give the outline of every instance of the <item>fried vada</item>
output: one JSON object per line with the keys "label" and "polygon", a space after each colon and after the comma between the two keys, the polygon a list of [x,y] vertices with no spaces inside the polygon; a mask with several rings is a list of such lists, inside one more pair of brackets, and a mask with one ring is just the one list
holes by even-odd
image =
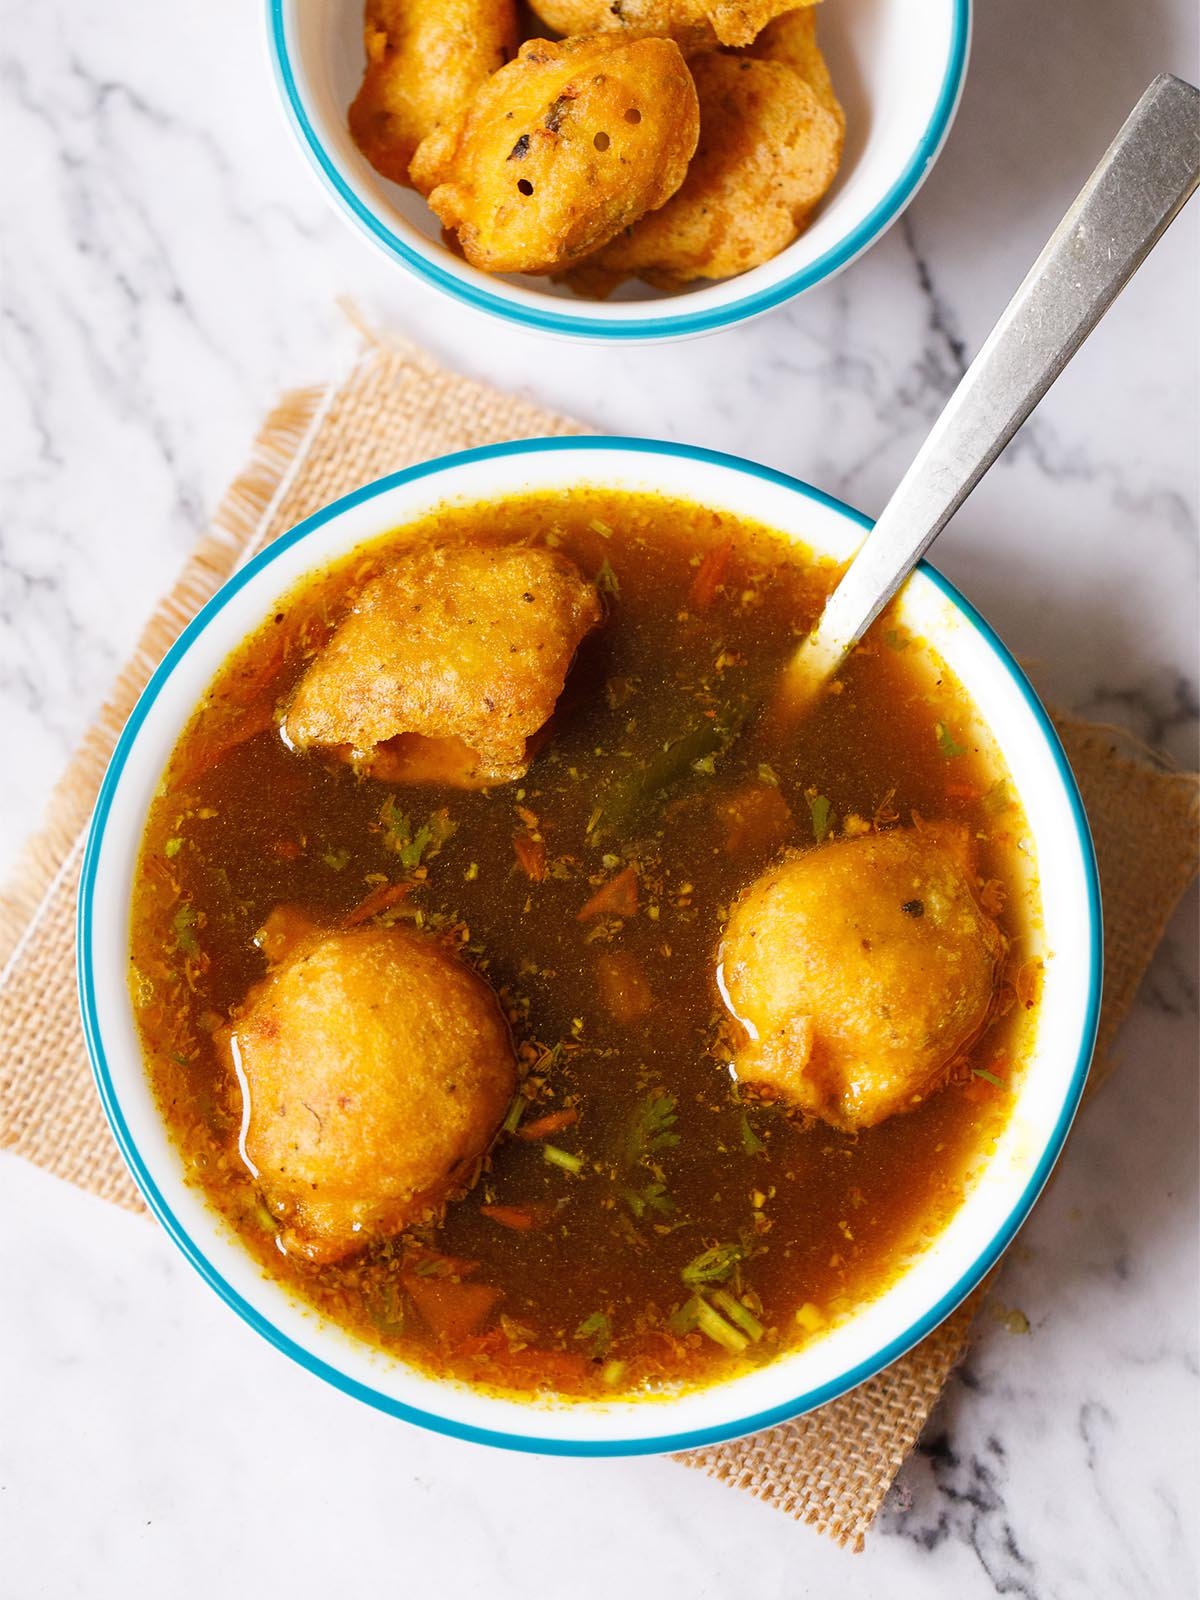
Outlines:
{"label": "fried vada", "polygon": [[316,1262],[336,1261],[379,1237],[436,1213],[484,1155],[515,1091],[517,1071],[508,1027],[489,985],[433,938],[401,927],[370,927],[301,941],[250,993],[221,1040],[243,1097],[239,1150],[281,1232],[284,1249]]}
{"label": "fried vada", "polygon": [[796,4],[796,0],[614,0],[533,0],[533,10],[551,29],[568,36],[611,31],[620,31],[674,39],[686,53],[720,45],[748,45],[770,20]]}
{"label": "fried vada", "polygon": [[[392,771],[381,769],[378,776],[480,787],[521,777],[528,765],[527,742],[550,717],[579,642],[602,617],[598,593],[567,557],[541,547],[485,547],[454,543],[403,555],[364,588],[349,614],[303,675],[280,726],[286,742],[296,750],[330,746],[367,766],[378,747],[391,743]],[[408,773],[395,770],[395,760],[408,761]],[[432,741],[432,750],[413,741]]]}
{"label": "fried vada", "polygon": [[603,34],[553,43],[537,40],[524,44],[516,59],[493,75],[461,110],[421,143],[411,165],[411,178],[473,266],[492,272],[551,273],[591,253],[670,199],[684,180],[700,132],[696,90],[678,46],[671,40]]}
{"label": "fried vada", "polygon": [[975,896],[966,829],[951,827],[899,830],[839,840],[787,858],[761,875],[734,904],[721,942],[718,967],[722,995],[746,1036],[732,1063],[737,1079],[843,1130],[863,1129],[916,1106],[939,1087],[987,1022],[997,987],[1003,937]]}
{"label": "fried vada", "polygon": [[714,53],[693,59],[691,66],[699,98],[701,124],[699,144],[683,185],[664,206],[629,227],[566,278],[580,292],[603,296],[625,277],[637,276],[664,290],[678,289],[698,279],[721,279],[739,274],[772,258],[793,241],[836,174],[842,146],[842,125],[807,83],[782,62]]}
{"label": "fried vada", "polygon": [[400,184],[410,184],[409,166],[418,144],[456,110],[494,72],[517,53],[517,25],[515,0],[366,0],[364,39],[367,63],[362,84],[349,110],[349,131],[363,154],[382,175]]}

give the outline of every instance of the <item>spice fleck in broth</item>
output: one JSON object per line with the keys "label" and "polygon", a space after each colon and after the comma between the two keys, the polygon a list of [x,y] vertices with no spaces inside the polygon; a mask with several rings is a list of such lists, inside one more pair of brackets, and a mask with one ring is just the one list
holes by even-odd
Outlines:
{"label": "spice fleck in broth", "polygon": [[[1032,1039],[1039,974],[1036,895],[1020,811],[1005,772],[958,685],[890,613],[799,727],[779,729],[765,709],[787,656],[815,618],[837,572],[768,530],[679,501],[582,488],[442,511],[360,550],[297,588],[223,666],[176,748],[148,816],[132,901],[131,993],[153,1089],[190,1175],[268,1271],[338,1324],[427,1370],[498,1390],[583,1397],[657,1391],[721,1379],[822,1333],[882,1290],[942,1229],[995,1144]],[[292,939],[391,928],[409,929],[491,987],[510,1026],[519,1078],[486,1158],[460,1174],[460,1196],[406,1230],[382,1229],[330,1260],[295,1248],[239,1145],[245,1107],[229,1048],[252,994]],[[932,1091],[873,1126],[834,1125],[739,1079],[731,1065],[746,1040],[716,985],[718,951],[731,908],[772,864],[842,842],[946,828],[970,843],[972,894],[998,948],[994,1002]],[[603,599],[604,619],[580,644],[561,696],[523,778],[479,788],[386,782],[336,753],[290,749],[279,728],[302,677],[371,583],[407,554],[462,545],[549,548],[570,559]]]}

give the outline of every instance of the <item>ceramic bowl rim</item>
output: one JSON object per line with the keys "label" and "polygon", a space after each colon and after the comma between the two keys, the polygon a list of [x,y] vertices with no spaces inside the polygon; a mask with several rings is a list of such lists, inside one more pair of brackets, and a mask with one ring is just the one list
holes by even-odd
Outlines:
{"label": "ceramic bowl rim", "polygon": [[667,312],[655,317],[599,319],[582,312],[548,309],[557,302],[547,297],[547,310],[508,298],[505,294],[450,274],[433,258],[381,221],[358,195],[311,120],[297,82],[284,15],[288,0],[266,0],[267,47],[275,82],[293,132],[336,207],[388,255],[432,287],[469,306],[525,328],[576,338],[617,341],[649,341],[697,336],[715,332],[772,309],[838,273],[876,242],[905,210],[934,166],[955,118],[965,82],[972,30],[973,0],[949,0],[953,8],[948,55],[941,85],[923,134],[886,193],[844,237],[811,262],[777,283],[707,310]]}
{"label": "ceramic bowl rim", "polygon": [[102,1105],[119,1148],[146,1203],[193,1267],[240,1317],[276,1348],[338,1389],[385,1412],[452,1437],[532,1453],[587,1457],[672,1453],[697,1448],[760,1431],[831,1401],[883,1370],[936,1328],[986,1276],[1022,1225],[1058,1158],[1083,1092],[1095,1042],[1102,986],[1102,932],[1098,870],[1090,831],[1078,788],[1057,733],[1020,666],[982,616],[935,568],[922,561],[920,569],[980,635],[1006,671],[1033,718],[1051,756],[1070,811],[1086,887],[1085,923],[1089,975],[1078,1051],[1063,1104],[1031,1177],[973,1262],[922,1316],[869,1356],[831,1380],[757,1412],[705,1427],[633,1438],[541,1437],[475,1425],[409,1404],[361,1382],[295,1342],[230,1284],[181,1222],[147,1168],[125,1118],[105,1052],[98,1018],[92,948],[96,875],[113,800],[142,723],[173,670],[232,597],[282,553],[349,509],[398,487],[463,466],[504,457],[572,451],[675,457],[733,471],[788,489],[868,530],[871,520],[835,498],[787,474],[735,456],[698,447],[634,438],[594,436],[545,438],[488,445],[439,457],[379,478],[320,509],[275,540],[227,580],[178,637],[148,681],[117,742],[99,792],[84,850],[77,910],[77,980],[86,1044]]}

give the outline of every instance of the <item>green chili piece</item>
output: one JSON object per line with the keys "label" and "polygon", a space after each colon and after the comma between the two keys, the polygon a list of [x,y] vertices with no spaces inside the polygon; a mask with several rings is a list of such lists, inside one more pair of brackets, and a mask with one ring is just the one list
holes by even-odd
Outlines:
{"label": "green chili piece", "polygon": [[739,1354],[745,1350],[749,1342],[746,1336],[728,1322],[708,1302],[697,1296],[695,1307],[695,1323],[697,1328],[708,1337],[732,1353]]}
{"label": "green chili piece", "polygon": [[552,1144],[543,1144],[542,1148],[544,1160],[548,1163],[575,1174],[579,1174],[584,1168],[584,1158]]}
{"label": "green chili piece", "polygon": [[739,1301],[725,1289],[717,1289],[712,1292],[713,1301],[727,1317],[746,1333],[752,1341],[757,1342],[763,1338],[765,1329],[755,1316]]}

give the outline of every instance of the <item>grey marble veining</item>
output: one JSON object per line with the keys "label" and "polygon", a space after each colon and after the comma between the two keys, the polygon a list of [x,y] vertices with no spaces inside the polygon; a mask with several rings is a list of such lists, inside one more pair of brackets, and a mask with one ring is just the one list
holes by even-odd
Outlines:
{"label": "grey marble veining", "polygon": [[[0,868],[9,863],[157,596],[169,585],[278,390],[342,371],[356,340],[335,299],[345,293],[378,325],[408,331],[449,362],[611,431],[676,438],[752,455],[877,511],[996,315],[1146,81],[1164,68],[1196,76],[1196,17],[1188,0],[1011,0],[978,6],[973,70],[952,140],[904,221],[847,274],[764,320],[705,341],[662,349],[594,349],[527,337],[443,305],[352,236],[325,206],[274,105],[252,0],[164,8],[147,0],[0,0],[0,721],[9,754],[0,786]],[[305,1378],[226,1314],[158,1232],[1,1157],[0,1164],[0,1596],[209,1592],[216,1583],[325,1596],[352,1560],[363,1590],[440,1589],[454,1595],[722,1594],[1184,1599],[1196,1591],[1196,899],[1177,914],[1117,1048],[1119,1071],[1081,1118],[1062,1168],[1006,1262],[973,1348],[899,1479],[865,1555],[852,1558],[768,1508],[666,1462],[571,1464],[499,1458],[399,1427]],[[938,547],[937,561],[999,628],[1053,702],[1197,760],[1196,208],[1179,223]]]}

